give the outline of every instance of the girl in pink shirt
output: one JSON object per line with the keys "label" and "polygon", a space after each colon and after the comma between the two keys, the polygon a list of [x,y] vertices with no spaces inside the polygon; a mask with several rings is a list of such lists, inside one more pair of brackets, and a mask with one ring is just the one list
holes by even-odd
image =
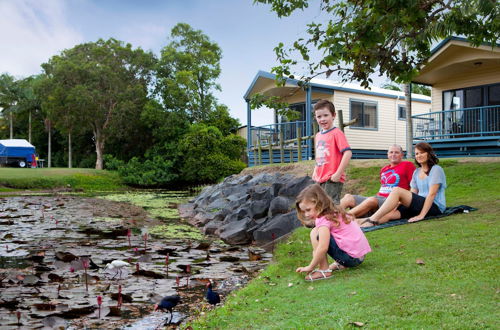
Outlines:
{"label": "girl in pink shirt", "polygon": [[[310,237],[313,250],[313,257],[308,266],[296,268],[296,272],[307,272],[306,281],[312,281],[326,279],[330,277],[333,270],[338,270],[348,267],[355,267],[362,263],[366,254],[372,251],[364,234],[357,223],[350,218],[344,211],[334,204],[332,200],[318,184],[314,184],[305,188],[298,196],[296,202],[298,217],[304,225],[310,226],[314,220],[314,227],[311,231]],[[328,266],[327,254],[334,258],[334,263]]]}

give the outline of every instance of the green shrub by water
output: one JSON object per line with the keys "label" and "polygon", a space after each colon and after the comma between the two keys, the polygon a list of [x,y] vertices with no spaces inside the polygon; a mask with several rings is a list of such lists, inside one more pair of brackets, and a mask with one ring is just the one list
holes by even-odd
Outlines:
{"label": "green shrub by water", "polygon": [[[499,233],[498,216],[500,211],[498,178],[500,174],[500,163],[460,163],[455,160],[445,160],[441,162],[447,176],[448,186],[446,193],[448,206],[464,204],[479,208],[478,211],[379,230],[367,233],[367,237],[373,250],[366,258],[363,264],[357,268],[334,272],[332,278],[315,282],[304,282],[303,275],[293,272],[297,267],[306,265],[310,261],[311,253],[307,228],[300,228],[286,241],[277,246],[272,264],[247,286],[226,298],[223,306],[207,314],[190,325],[194,328],[244,329],[321,329],[354,328],[354,321],[368,329],[394,328],[413,329],[471,329],[499,327],[499,275],[500,264],[498,240]],[[351,169],[349,178],[365,182],[371,192],[377,185],[377,173],[369,173],[364,169]]]}

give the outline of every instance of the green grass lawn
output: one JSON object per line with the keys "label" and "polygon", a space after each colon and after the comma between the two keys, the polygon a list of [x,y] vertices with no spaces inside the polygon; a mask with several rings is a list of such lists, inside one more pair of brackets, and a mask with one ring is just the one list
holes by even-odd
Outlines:
{"label": "green grass lawn", "polygon": [[76,168],[69,169],[65,168],[0,168],[0,181],[1,191],[14,191],[18,189],[41,190],[59,188],[71,188],[76,190],[93,191],[111,191],[123,189],[125,187],[117,173],[104,170],[100,170]]}
{"label": "green grass lawn", "polygon": [[[281,329],[353,328],[353,322],[361,322],[364,328],[461,329],[500,328],[499,243],[498,216],[500,212],[499,163],[460,163],[455,160],[446,160],[441,163],[446,173],[449,187],[446,194],[448,206],[464,204],[479,208],[474,212],[380,230],[367,233],[373,252],[367,255],[365,262],[357,268],[335,272],[333,277],[327,280],[310,283],[303,280],[303,276],[294,272],[296,267],[306,265],[310,261],[311,249],[308,240],[309,229],[300,228],[286,241],[277,246],[273,263],[246,287],[230,295],[223,306],[203,316],[190,325],[194,328]],[[378,167],[374,167],[375,175],[370,174],[367,180],[368,191],[376,191]],[[368,172],[364,169],[350,171],[351,178],[362,179]],[[424,264],[416,263],[419,258]]]}

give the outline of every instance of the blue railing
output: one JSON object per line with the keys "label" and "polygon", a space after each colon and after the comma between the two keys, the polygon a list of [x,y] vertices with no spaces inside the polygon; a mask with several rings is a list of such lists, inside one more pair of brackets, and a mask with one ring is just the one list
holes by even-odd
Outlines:
{"label": "blue railing", "polygon": [[449,110],[420,114],[412,116],[413,122],[413,134],[415,140],[431,140],[444,139],[465,138],[495,136],[500,135],[500,105],[491,106],[468,108]]}
{"label": "blue railing", "polygon": [[252,143],[251,147],[256,147],[259,142],[262,147],[267,146],[270,144],[278,146],[281,142],[280,138],[282,137],[285,141],[295,139],[300,135],[301,138],[305,136],[306,132],[306,121],[296,121],[294,122],[287,122],[254,127],[251,128],[252,134]]}

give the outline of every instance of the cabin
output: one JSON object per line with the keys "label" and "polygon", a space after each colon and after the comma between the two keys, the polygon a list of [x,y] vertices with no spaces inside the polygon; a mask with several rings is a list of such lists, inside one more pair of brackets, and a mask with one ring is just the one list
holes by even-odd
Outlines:
{"label": "cabin", "polygon": [[12,166],[24,168],[25,167],[35,167],[37,166],[35,150],[35,147],[25,139],[8,139],[4,140],[0,140],[0,164],[4,166]]}
{"label": "cabin", "polygon": [[[396,143],[406,148],[406,117],[405,98],[403,92],[374,87],[366,89],[355,84],[345,83],[338,83],[331,80],[314,78],[305,84],[293,79],[288,79],[284,86],[275,86],[275,75],[259,70],[243,97],[247,103],[247,151],[249,166],[279,162],[284,163],[313,159],[313,138],[318,129],[312,111],[314,104],[321,99],[328,99],[335,105],[337,113],[334,125],[339,127],[339,117],[345,123],[357,118],[356,123],[345,127],[344,132],[353,151],[353,158],[386,158],[388,146]],[[274,112],[274,122],[263,126],[252,126],[252,116],[258,113],[258,109],[250,110],[250,99],[258,93],[267,96],[277,96],[290,104],[290,108],[300,115],[298,120],[290,121]],[[427,96],[418,94],[411,94],[412,114],[425,114],[431,112],[431,98]]]}
{"label": "cabin", "polygon": [[412,116],[414,129],[414,142],[425,141],[431,144],[439,156],[500,156],[500,45],[484,44],[478,47],[471,46],[467,39],[456,37],[451,37],[444,40],[432,50],[431,56],[425,65],[420,69],[419,74],[413,81],[417,83],[431,86],[432,109],[430,113],[415,114]]}

